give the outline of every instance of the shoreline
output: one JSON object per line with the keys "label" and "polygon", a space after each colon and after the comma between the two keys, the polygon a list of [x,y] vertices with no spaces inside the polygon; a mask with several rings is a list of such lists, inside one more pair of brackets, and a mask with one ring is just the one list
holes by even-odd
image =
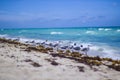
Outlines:
{"label": "shoreline", "polygon": [[[83,42],[68,40],[55,40],[43,39],[33,38],[17,37],[14,36],[14,37],[6,34],[4,35],[0,35],[0,38],[3,38],[11,40],[16,40],[22,43],[34,45],[32,46],[38,46],[39,44],[45,47],[50,47],[54,48],[54,47],[56,44],[60,47],[58,47],[59,49],[64,48],[68,46],[67,50],[68,48],[72,48],[72,49],[68,49],[71,51],[71,50],[76,52],[80,51],[79,52],[83,54],[86,53],[80,50],[77,51],[73,49],[73,46],[74,47],[79,47],[81,49],[81,44],[83,46],[82,48],[87,48],[88,46],[89,45],[90,45],[89,48],[90,50],[88,51],[88,55],[91,56],[99,56],[103,58],[111,58],[115,60],[120,60],[120,56],[119,52],[120,52],[118,44],[114,45],[110,45],[106,43],[92,42]],[[64,50],[66,50],[65,48]],[[75,44],[77,45],[74,45]]]}
{"label": "shoreline", "polygon": [[[37,80],[41,79],[42,80],[57,80],[55,79],[62,80],[67,80],[65,79],[74,80],[80,79],[91,80],[89,79],[94,80],[107,80],[105,79],[114,80],[119,80],[120,70],[120,60],[114,60],[110,58],[101,58],[98,56],[94,57],[86,56],[82,54],[75,52],[71,53],[68,51],[67,50],[66,54],[59,50],[55,53],[52,48],[46,48],[42,46],[33,46],[29,44],[25,44],[17,41],[15,40],[11,40],[0,38],[0,62],[1,66],[0,67],[0,79],[9,79],[14,80],[18,78],[18,76],[20,80],[22,79],[31,80],[35,79]],[[27,73],[23,71],[26,70],[28,74],[24,77],[21,77]],[[20,77],[15,74],[15,72],[20,74]],[[15,78],[11,77],[12,76],[16,76]],[[8,74],[8,72],[12,73],[12,74]],[[57,77],[52,77],[55,76]],[[41,72],[42,70],[42,74]],[[10,76],[8,75],[12,75]],[[8,70],[5,70],[6,69]],[[54,74],[51,74],[52,73]],[[62,75],[63,74],[65,75]],[[30,76],[31,75],[33,76]],[[87,76],[89,77],[86,77]]]}

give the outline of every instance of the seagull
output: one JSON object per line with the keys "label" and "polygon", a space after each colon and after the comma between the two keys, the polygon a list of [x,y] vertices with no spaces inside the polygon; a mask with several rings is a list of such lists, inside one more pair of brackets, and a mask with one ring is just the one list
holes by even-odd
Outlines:
{"label": "seagull", "polygon": [[51,43],[47,44],[51,47],[54,45]]}
{"label": "seagull", "polygon": [[74,49],[74,50],[79,52],[80,51],[80,47],[78,46],[72,48]]}
{"label": "seagull", "polygon": [[70,46],[69,49],[73,49],[73,46]]}
{"label": "seagull", "polygon": [[47,43],[48,40],[41,42],[40,44],[43,46],[49,45]]}
{"label": "seagull", "polygon": [[69,46],[65,46],[61,47],[61,49],[67,49],[68,47]]}
{"label": "seagull", "polygon": [[60,44],[57,43],[52,46],[55,47],[56,47]]}
{"label": "seagull", "polygon": [[90,48],[89,49],[90,45],[88,45],[89,46],[84,48],[80,51],[86,52],[85,53],[87,56],[87,52],[88,52]]}
{"label": "seagull", "polygon": [[76,46],[76,43],[74,43],[74,46]]}

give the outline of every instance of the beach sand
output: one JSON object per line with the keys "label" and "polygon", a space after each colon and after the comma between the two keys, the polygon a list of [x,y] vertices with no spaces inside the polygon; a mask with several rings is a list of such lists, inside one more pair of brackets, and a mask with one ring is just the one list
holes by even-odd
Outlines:
{"label": "beach sand", "polygon": [[81,63],[76,62],[78,61],[68,59],[66,58],[54,57],[49,54],[45,53],[43,53],[31,50],[32,51],[25,51],[26,46],[22,45],[21,46],[19,45],[7,43],[0,42],[0,80],[120,80],[120,71],[117,71],[113,69],[107,67],[107,66],[103,65],[97,66],[93,66],[91,69],[88,65]]}

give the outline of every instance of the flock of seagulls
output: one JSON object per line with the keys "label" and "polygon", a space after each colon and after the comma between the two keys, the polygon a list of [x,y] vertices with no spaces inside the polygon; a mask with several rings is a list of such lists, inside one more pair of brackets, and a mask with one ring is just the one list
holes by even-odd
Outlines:
{"label": "flock of seagulls", "polygon": [[[64,50],[62,51],[70,50],[71,52],[75,52],[73,51],[77,52],[81,52],[87,55],[87,54],[90,49],[90,45],[89,45],[86,47],[85,47],[82,45],[77,45],[77,43],[74,43],[70,42],[66,44],[64,44],[64,43],[60,41],[56,42],[48,42],[47,40],[42,42],[37,42],[37,44],[34,40],[32,41],[27,41],[24,43],[29,43],[33,45],[33,46],[37,45],[41,45],[45,47],[51,47],[57,50]],[[19,41],[19,39],[14,39],[17,41]]]}
{"label": "flock of seagulls", "polygon": [[[43,47],[51,47],[57,50],[59,49],[60,50],[67,51],[65,50],[70,50],[71,52],[75,52],[73,51],[77,52],[81,52],[87,55],[87,54],[90,49],[90,45],[89,45],[86,47],[85,47],[82,45],[77,45],[76,43],[70,44],[72,43],[64,44],[63,43],[59,41],[60,42],[53,42],[55,43],[52,42],[44,41],[38,44],[45,46]],[[36,41],[31,41],[34,42]]]}

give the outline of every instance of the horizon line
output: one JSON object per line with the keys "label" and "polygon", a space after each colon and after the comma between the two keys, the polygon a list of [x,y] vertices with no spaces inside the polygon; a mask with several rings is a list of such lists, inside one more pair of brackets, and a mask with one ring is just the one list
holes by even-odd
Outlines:
{"label": "horizon line", "polygon": [[12,28],[10,29],[14,28],[12,29],[17,28],[19,29],[20,28],[112,28],[110,27],[115,28],[116,28],[120,27],[120,26],[81,26],[75,27],[68,26],[64,27],[0,27],[0,29],[7,29]]}

